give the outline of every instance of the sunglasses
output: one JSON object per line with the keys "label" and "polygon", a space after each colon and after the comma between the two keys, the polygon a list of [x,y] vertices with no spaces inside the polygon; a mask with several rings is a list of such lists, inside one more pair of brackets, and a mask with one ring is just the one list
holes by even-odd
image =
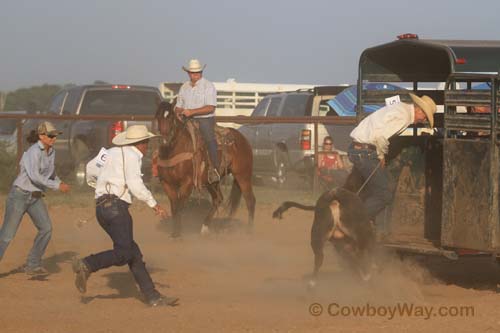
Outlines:
{"label": "sunglasses", "polygon": [[45,135],[49,138],[52,139],[57,138],[57,135],[51,134],[47,134],[49,135]]}

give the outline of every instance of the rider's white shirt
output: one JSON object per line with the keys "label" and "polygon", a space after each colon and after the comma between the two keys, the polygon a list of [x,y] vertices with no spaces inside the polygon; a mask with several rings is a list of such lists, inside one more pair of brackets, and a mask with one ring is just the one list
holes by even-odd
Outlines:
{"label": "rider's white shirt", "polygon": [[[216,89],[212,82],[209,81],[202,77],[201,79],[197,81],[194,87],[192,86],[190,81],[185,82],[181,87],[178,94],[176,106],[187,109],[194,109],[206,106],[207,105],[217,106],[217,94]],[[216,114],[214,112],[204,115],[194,116],[194,118],[205,118],[212,117]]]}
{"label": "rider's white shirt", "polygon": [[[125,146],[121,147],[113,147],[107,151],[106,160],[97,180],[95,194],[95,199],[105,194],[113,194],[117,196],[122,200],[132,204],[132,198],[131,194],[136,198],[147,203],[148,207],[155,207],[157,203],[152,194],[143,183],[141,171],[142,161],[143,154],[134,146]],[[125,181],[127,185],[125,189]]]}

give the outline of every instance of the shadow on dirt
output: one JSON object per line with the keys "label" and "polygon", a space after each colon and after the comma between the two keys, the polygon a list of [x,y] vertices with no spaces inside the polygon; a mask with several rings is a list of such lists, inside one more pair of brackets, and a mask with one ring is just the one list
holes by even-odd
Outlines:
{"label": "shadow on dirt", "polygon": [[[57,253],[49,257],[42,260],[42,266],[48,271],[49,275],[58,273],[62,271],[60,264],[65,263],[71,262],[72,258],[78,253],[71,251],[66,251],[61,253]],[[0,275],[0,279],[15,274],[24,273],[24,265],[15,268],[8,272],[2,273]],[[30,280],[46,281],[48,274],[44,275],[37,275],[30,278]]]}
{"label": "shadow on dirt", "polygon": [[[182,220],[182,234],[184,235],[199,234],[205,217],[208,213],[211,207],[211,203],[208,199],[200,198],[191,198],[186,204],[181,216]],[[224,216],[225,214],[224,207],[221,206],[216,216],[212,221],[211,230],[217,233],[228,232],[232,232],[246,227],[246,224],[237,219],[217,216],[218,215]],[[173,230],[173,221],[172,217],[162,220],[158,225],[159,231],[171,234]]]}
{"label": "shadow on dirt", "polygon": [[135,281],[132,274],[128,272],[115,272],[104,275],[108,280],[107,286],[117,292],[110,294],[105,295],[85,296],[81,296],[81,303],[87,304],[91,302],[96,299],[112,299],[135,298],[142,300],[141,295],[136,286]]}
{"label": "shadow on dirt", "polygon": [[[117,291],[111,294],[88,296],[81,296],[81,303],[88,304],[97,299],[117,299],[134,298],[144,302],[144,298],[138,288],[132,273],[129,271],[127,266],[123,266],[126,271],[122,272],[114,272],[103,275],[108,279],[107,286],[111,289]],[[169,285],[158,282],[154,282],[157,288],[169,288]],[[165,270],[147,268],[150,273],[158,271],[167,271]],[[91,275],[90,279],[92,279]]]}
{"label": "shadow on dirt", "polygon": [[500,277],[500,265],[493,260],[490,256],[472,257],[462,257],[454,261],[439,257],[422,257],[414,258],[422,268],[428,270],[431,275],[442,283],[456,285],[467,289],[486,290],[499,291]]}

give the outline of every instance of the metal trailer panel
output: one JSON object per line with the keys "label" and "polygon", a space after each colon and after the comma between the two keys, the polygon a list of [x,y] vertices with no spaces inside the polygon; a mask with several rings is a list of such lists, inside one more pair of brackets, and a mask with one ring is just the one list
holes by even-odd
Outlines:
{"label": "metal trailer panel", "polygon": [[377,223],[384,224],[388,234],[387,241],[393,243],[409,242],[428,246],[439,243],[440,239],[441,225],[442,170],[442,139],[432,136],[402,136],[392,138],[388,158],[388,170],[391,177],[394,189],[394,197],[393,201],[384,214],[380,214]]}
{"label": "metal trailer panel", "polygon": [[477,250],[492,250],[492,232],[490,219],[492,206],[493,189],[490,174],[491,163],[490,154],[490,142],[473,140],[445,139],[444,150],[444,158],[443,201],[441,241],[443,246],[447,246]]}

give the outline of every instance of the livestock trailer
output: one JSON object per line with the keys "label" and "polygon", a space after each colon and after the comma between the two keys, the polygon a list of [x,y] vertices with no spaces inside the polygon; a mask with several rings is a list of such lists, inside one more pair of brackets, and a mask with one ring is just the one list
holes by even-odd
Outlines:
{"label": "livestock trailer", "polygon": [[[432,97],[438,106],[434,130],[425,132],[415,128],[412,135],[405,135],[392,138],[388,156],[388,169],[394,184],[394,201],[377,217],[377,226],[385,231],[384,245],[400,251],[428,254],[439,254],[453,259],[465,254],[491,254],[498,258],[500,250],[499,191],[499,140],[500,128],[497,110],[500,103],[499,98],[500,41],[442,40],[426,40],[412,34],[400,35],[397,40],[363,50],[360,57],[357,90],[357,121],[367,116],[362,106],[366,104],[384,104],[386,98],[399,94],[401,101],[411,101],[408,92]],[[406,88],[399,91],[372,91],[363,89],[369,82],[393,82]]]}

